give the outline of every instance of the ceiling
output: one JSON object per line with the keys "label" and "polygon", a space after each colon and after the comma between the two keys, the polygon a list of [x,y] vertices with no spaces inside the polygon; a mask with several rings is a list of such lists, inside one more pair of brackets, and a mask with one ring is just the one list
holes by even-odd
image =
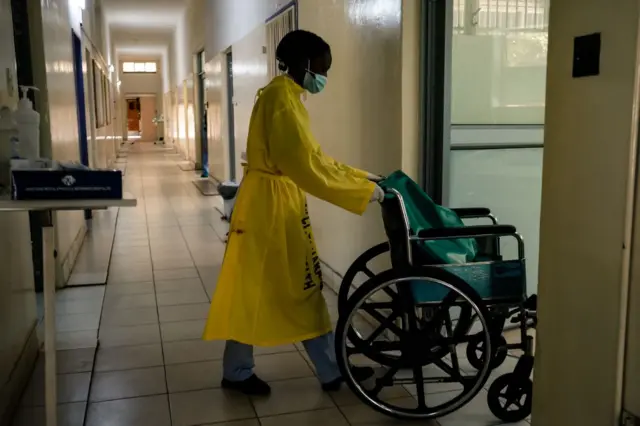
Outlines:
{"label": "ceiling", "polygon": [[141,30],[148,29],[154,31],[161,29],[170,30],[176,26],[181,16],[190,2],[190,0],[102,0],[102,6],[105,18],[110,27],[114,29],[120,29],[133,28]]}
{"label": "ceiling", "polygon": [[157,57],[164,56],[173,37],[175,29],[186,10],[192,0],[101,0],[102,8],[105,20],[110,32],[110,39],[117,56],[123,55],[132,56],[152,56]]}

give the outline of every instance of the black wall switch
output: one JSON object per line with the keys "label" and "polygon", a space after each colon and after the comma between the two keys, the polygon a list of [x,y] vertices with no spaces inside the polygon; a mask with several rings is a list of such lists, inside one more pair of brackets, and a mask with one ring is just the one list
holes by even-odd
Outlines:
{"label": "black wall switch", "polygon": [[600,71],[601,32],[587,35],[575,37],[574,42],[573,68],[572,75],[574,78],[578,78],[599,75]]}

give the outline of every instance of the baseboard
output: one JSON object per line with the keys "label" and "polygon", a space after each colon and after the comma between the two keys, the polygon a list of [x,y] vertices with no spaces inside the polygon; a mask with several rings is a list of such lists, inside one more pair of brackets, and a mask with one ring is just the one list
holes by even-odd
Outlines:
{"label": "baseboard", "polygon": [[[334,269],[321,259],[321,265],[323,276],[323,283],[329,288],[337,295],[339,292],[340,287],[343,279],[343,275]],[[363,321],[371,327],[376,328],[379,326],[379,321],[376,320],[368,314],[361,310],[356,313],[356,316],[352,321],[358,318]]]}
{"label": "baseboard", "polygon": [[321,268],[323,276],[323,283],[337,294],[338,293],[343,276],[336,271],[332,268],[324,261],[320,260],[321,264]]}
{"label": "baseboard", "polygon": [[79,230],[66,256],[62,259],[60,263],[61,273],[61,286],[65,286],[70,277],[74,266],[83,244],[85,235],[87,230],[85,221],[83,219],[82,225]]}
{"label": "baseboard", "polygon": [[36,329],[36,322],[34,321],[33,326],[21,353],[15,364],[8,381],[3,386],[0,390],[0,426],[10,426],[14,415],[19,406],[20,400],[27,386],[35,366],[39,349],[39,344]]}

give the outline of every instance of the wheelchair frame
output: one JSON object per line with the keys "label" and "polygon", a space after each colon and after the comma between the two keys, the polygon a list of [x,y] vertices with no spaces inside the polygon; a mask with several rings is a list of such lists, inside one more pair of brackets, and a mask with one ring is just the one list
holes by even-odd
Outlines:
{"label": "wheelchair frame", "polygon": [[[378,275],[394,272],[400,277],[422,267],[428,274],[441,275],[447,277],[438,281],[429,276],[427,281],[438,282],[450,290],[449,294],[457,293],[457,298],[465,299],[476,312],[463,334],[471,332],[472,325],[479,320],[485,330],[484,340],[480,333],[461,339],[459,343],[467,343],[467,357],[472,365],[479,371],[474,387],[460,398],[461,403],[437,412],[426,410],[417,414],[404,412],[382,407],[380,403],[373,400],[351,374],[347,339],[351,342],[364,341],[358,331],[348,324],[357,310],[365,306],[364,300],[353,300],[348,294],[351,283],[343,281],[340,289],[339,306],[340,316],[336,333],[336,346],[341,370],[349,385],[359,398],[378,411],[398,418],[423,419],[440,417],[462,407],[477,394],[488,377],[491,370],[503,362],[509,349],[522,349],[523,353],[514,371],[497,379],[489,390],[488,401],[491,411],[499,418],[506,421],[519,421],[530,414],[531,388],[529,377],[533,368],[532,339],[527,333],[531,316],[526,307],[525,246],[522,238],[512,225],[500,225],[489,209],[481,208],[453,209],[460,219],[490,219],[493,224],[437,229],[423,230],[414,235],[411,230],[405,204],[402,196],[397,190],[391,189],[392,198],[397,200],[396,211],[392,212],[391,197],[382,202],[383,216],[392,266],[392,270]],[[427,241],[459,239],[472,238],[476,240],[483,254],[488,254],[491,260],[452,265],[432,265],[415,267],[414,246],[418,243]],[[494,267],[506,264],[500,253],[500,237],[514,237],[518,244],[518,259],[514,261],[521,265],[519,281],[521,290],[520,295],[491,295]],[[403,320],[413,316],[410,311],[421,310],[423,322],[427,316],[428,310],[443,304],[445,299],[422,302],[416,299],[415,291],[405,286],[396,285],[398,298],[406,300]],[[485,273],[489,288],[483,296],[471,285],[465,284],[465,280],[457,275],[455,269],[463,270],[473,268]],[[521,342],[508,344],[502,335],[506,321],[514,314],[518,315]],[[524,406],[516,411],[508,411],[508,395],[525,396]],[[405,350],[419,352],[422,341],[398,345]],[[400,363],[403,356],[395,358],[381,355],[374,360],[381,363],[395,361]],[[469,359],[470,347],[475,351],[485,351],[473,361]],[[368,296],[390,283],[383,283],[367,295],[358,293],[359,296]],[[363,286],[368,283],[372,284],[377,275],[368,273],[369,279]],[[417,373],[423,383],[421,387],[424,399],[424,375]],[[399,214],[401,218],[400,224],[390,216]],[[409,275],[396,282],[412,280]],[[458,333],[457,329],[452,332],[451,340]],[[503,407],[500,402],[505,397],[507,401]],[[436,273],[436,270],[445,271],[445,274]],[[414,364],[414,381],[417,372]],[[361,255],[352,267],[361,260]],[[344,278],[351,276],[348,271]]]}

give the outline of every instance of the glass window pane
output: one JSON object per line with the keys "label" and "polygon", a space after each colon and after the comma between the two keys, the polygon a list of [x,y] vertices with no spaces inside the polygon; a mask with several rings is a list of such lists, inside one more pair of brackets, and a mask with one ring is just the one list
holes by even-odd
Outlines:
{"label": "glass window pane", "polygon": [[[539,237],[542,179],[542,162],[543,148],[522,148],[518,149],[455,150],[450,153],[451,169],[450,206],[455,207],[487,207],[500,219],[500,223],[515,225],[519,233],[525,236],[527,261],[527,280],[528,294],[537,294]],[[517,255],[518,246],[515,239],[504,237],[501,241],[502,253],[506,259],[514,259]],[[487,223],[480,221],[466,221],[469,226]]]}
{"label": "glass window pane", "polygon": [[145,64],[143,63],[135,63],[135,72],[144,72],[145,70]]}
{"label": "glass window pane", "polygon": [[[452,71],[451,105],[452,125],[542,125],[544,121],[544,112],[546,85],[547,35],[549,0],[456,0],[453,4]],[[470,9],[469,4],[478,4]]]}
{"label": "glass window pane", "polygon": [[123,68],[123,72],[134,72],[135,70],[135,66],[133,62],[124,62],[123,65],[122,70]]}
{"label": "glass window pane", "polygon": [[157,70],[157,66],[155,62],[149,62],[145,63],[145,70],[146,72],[155,73]]}

